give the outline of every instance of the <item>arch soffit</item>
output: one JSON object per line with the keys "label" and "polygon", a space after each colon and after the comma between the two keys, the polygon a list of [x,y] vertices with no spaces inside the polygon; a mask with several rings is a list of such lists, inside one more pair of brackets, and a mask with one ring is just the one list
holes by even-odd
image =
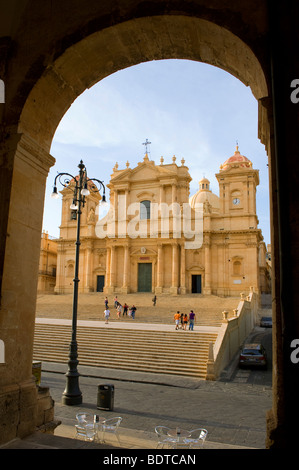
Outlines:
{"label": "arch soffit", "polygon": [[102,79],[119,70],[148,61],[167,59],[184,59],[202,62],[219,67],[230,73],[251,88],[253,94],[257,100],[268,95],[266,82],[262,67],[250,48],[240,39],[228,30],[209,21],[192,17],[165,15],[160,16],[134,19],[96,32],[70,47],[47,69],[31,91],[22,112],[19,125],[19,131],[29,135],[45,150],[49,152],[52,140],[59,122],[71,105],[79,95]]}

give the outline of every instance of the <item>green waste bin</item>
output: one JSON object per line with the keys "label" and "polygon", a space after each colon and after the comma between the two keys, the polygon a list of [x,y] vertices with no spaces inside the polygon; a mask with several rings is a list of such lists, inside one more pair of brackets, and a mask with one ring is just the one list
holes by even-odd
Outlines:
{"label": "green waste bin", "polygon": [[97,409],[112,410],[113,410],[114,404],[114,385],[107,384],[103,384],[98,386],[97,405]]}
{"label": "green waste bin", "polygon": [[35,378],[36,385],[38,385],[39,386],[41,382],[41,376],[42,362],[40,361],[33,361],[32,366],[32,374]]}

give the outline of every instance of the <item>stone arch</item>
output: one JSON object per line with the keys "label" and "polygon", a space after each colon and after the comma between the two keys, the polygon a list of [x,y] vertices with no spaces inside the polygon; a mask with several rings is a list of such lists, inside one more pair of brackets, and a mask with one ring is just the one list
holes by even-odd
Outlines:
{"label": "stone arch", "polygon": [[[159,16],[149,16],[126,21],[102,29],[87,36],[78,42],[69,40],[71,44],[53,62],[49,61],[44,71],[37,79],[35,74],[33,87],[24,104],[18,124],[18,134],[13,142],[16,148],[15,168],[12,185],[11,205],[13,211],[10,215],[10,237],[6,245],[7,259],[12,258],[18,225],[22,225],[22,207],[17,207],[21,197],[16,188],[22,176],[32,184],[23,195],[23,204],[35,208],[30,220],[22,226],[25,245],[32,246],[24,259],[26,276],[30,282],[29,286],[24,282],[22,288],[27,293],[25,305],[31,305],[24,316],[21,307],[19,315],[26,319],[26,329],[8,327],[4,324],[8,348],[7,357],[11,357],[11,351],[14,344],[24,344],[22,366],[17,366],[21,348],[15,355],[15,364],[8,363],[7,371],[3,373],[3,384],[9,384],[9,369],[15,369],[15,374],[23,383],[31,377],[31,360],[34,325],[33,291],[34,277],[30,276],[35,269],[31,259],[38,260],[43,204],[42,195],[44,191],[47,171],[54,162],[49,153],[54,134],[63,116],[77,97],[86,90],[105,77],[121,69],[147,61],[173,58],[186,59],[203,62],[219,67],[230,73],[251,88],[253,94],[259,103],[259,136],[269,152],[269,125],[266,107],[268,95],[268,87],[265,70],[249,45],[231,31],[212,21],[189,15],[165,15]],[[3,291],[9,292],[10,285],[16,276],[6,267]],[[22,293],[18,283],[18,290],[15,311],[19,306]],[[9,310],[9,296],[4,297],[3,310]],[[34,174],[30,174],[33,168]]]}
{"label": "stone arch", "polygon": [[185,16],[170,16],[164,15],[131,20],[96,32],[68,48],[53,64],[49,65],[32,90],[22,110],[18,131],[31,136],[44,150],[49,151],[55,131],[64,114],[79,95],[102,79],[119,70],[147,61],[163,59],[187,59],[206,63],[224,69],[250,87],[257,100],[261,100],[268,96],[267,84],[262,67],[252,50],[238,37],[227,29],[204,19]]}

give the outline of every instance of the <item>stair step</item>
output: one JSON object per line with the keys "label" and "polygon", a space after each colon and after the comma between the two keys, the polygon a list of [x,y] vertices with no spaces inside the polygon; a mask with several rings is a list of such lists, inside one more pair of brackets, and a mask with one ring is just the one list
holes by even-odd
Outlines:
{"label": "stair step", "polygon": [[[190,333],[161,331],[135,330],[117,328],[109,329],[98,327],[77,326],[78,353],[80,365],[136,371],[204,378],[206,371],[206,365],[208,357],[209,343],[216,341],[217,335],[213,333],[195,332]],[[71,336],[71,326],[62,325],[36,324],[34,343],[34,360],[67,363]],[[182,357],[190,357],[192,353],[192,362],[184,364],[182,369]]]}

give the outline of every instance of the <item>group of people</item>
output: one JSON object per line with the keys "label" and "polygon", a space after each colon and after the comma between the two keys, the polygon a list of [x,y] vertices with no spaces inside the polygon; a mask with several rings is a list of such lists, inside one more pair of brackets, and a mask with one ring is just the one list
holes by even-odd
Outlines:
{"label": "group of people", "polygon": [[[122,313],[123,317],[124,315],[128,315],[134,319],[135,319],[135,313],[137,309],[133,304],[133,306],[129,308],[129,307],[126,303],[126,301],[123,306],[118,300],[117,295],[114,299],[114,307],[116,310],[117,316],[119,319]],[[105,308],[104,312],[105,322],[107,325],[110,316],[110,312],[108,304],[108,299],[106,296],[105,301]]]}
{"label": "group of people", "polygon": [[181,329],[185,330],[187,329],[187,325],[189,322],[189,330],[193,331],[194,327],[195,318],[195,314],[192,309],[189,314],[180,313],[178,310],[174,316],[175,326],[175,330]]}

